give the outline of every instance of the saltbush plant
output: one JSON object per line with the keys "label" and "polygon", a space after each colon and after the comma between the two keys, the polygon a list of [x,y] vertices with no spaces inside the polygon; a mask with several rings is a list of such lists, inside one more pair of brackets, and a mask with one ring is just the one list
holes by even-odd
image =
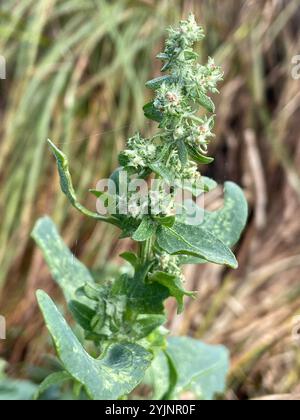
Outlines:
{"label": "saltbush plant", "polygon": [[[247,221],[247,204],[242,190],[232,182],[225,183],[224,206],[213,213],[197,206],[196,199],[217,186],[213,180],[201,176],[198,170],[199,164],[210,164],[214,159],[208,156],[208,146],[213,136],[215,106],[210,94],[217,94],[217,85],[224,75],[211,57],[206,65],[198,64],[198,56],[193,45],[204,38],[204,33],[192,15],[177,27],[168,29],[168,36],[164,51],[157,56],[163,63],[163,75],[146,83],[154,92],[153,100],[144,107],[145,116],[160,125],[154,136],[145,139],[139,132],[128,140],[126,148],[119,156],[120,166],[110,177],[107,189],[90,190],[97,198],[97,212],[90,211],[78,202],[71,178],[67,158],[50,140],[49,144],[57,160],[62,190],[76,209],[95,220],[112,224],[122,231],[121,238],[130,237],[137,243],[137,253],[127,252],[121,254],[126,263],[113,278],[100,279],[75,258],[62,241],[52,221],[47,217],[39,220],[32,234],[43,253],[54,278],[61,288],[77,326],[72,330],[49,296],[42,291],[38,291],[37,298],[48,329],[53,339],[62,369],[48,377],[41,385],[37,397],[50,387],[68,381],[74,383],[77,398],[87,398],[96,400],[128,398],[141,383],[147,384],[152,391],[150,399],[177,399],[185,391],[190,391],[198,399],[211,399],[217,394],[224,392],[229,361],[228,352],[223,346],[210,346],[189,337],[170,337],[166,327],[165,301],[171,297],[176,299],[179,313],[183,310],[185,296],[195,297],[195,293],[185,290],[183,268],[185,264],[203,264],[208,262],[237,268],[238,263],[231,249],[238,241]],[[124,186],[124,178],[148,186],[147,193],[139,194]],[[190,198],[178,201],[178,191],[188,191]]]}

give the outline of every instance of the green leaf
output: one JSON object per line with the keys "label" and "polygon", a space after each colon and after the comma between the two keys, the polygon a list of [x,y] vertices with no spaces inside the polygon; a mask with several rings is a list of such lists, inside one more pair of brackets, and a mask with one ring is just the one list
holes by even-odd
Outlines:
{"label": "green leaf", "polygon": [[71,300],[68,306],[71,313],[72,313],[73,317],[78,324],[85,330],[83,331],[92,331],[92,326],[91,328],[92,321],[96,314],[96,313],[95,309],[83,304],[80,302],[73,300]]}
{"label": "green leaf", "polygon": [[[209,192],[216,188],[218,184],[213,180],[209,178],[202,176],[201,177],[201,178],[193,184],[191,186],[189,182],[178,183],[178,187],[187,191],[191,192],[194,197],[198,197],[202,194],[206,192]],[[184,200],[187,201],[189,200]]]}
{"label": "green leaf", "polygon": [[163,179],[169,183],[171,184],[173,182],[174,178],[174,176],[171,171],[170,171],[165,167],[163,163],[159,162],[155,163],[153,163],[149,165],[149,167],[152,171],[158,175]]}
{"label": "green leaf", "polygon": [[149,239],[155,234],[157,227],[156,223],[149,217],[145,216],[140,224],[138,228],[135,232],[132,238],[135,241],[139,242],[143,242]]}
{"label": "green leaf", "polygon": [[[169,296],[169,292],[167,288],[159,284],[152,284],[146,281],[146,277],[152,264],[146,264],[146,265],[137,269],[133,278],[127,275],[123,275],[120,279],[117,280],[113,286],[113,293],[119,295],[123,295],[127,297],[128,305],[131,311],[137,314],[162,314],[164,311],[164,307],[163,303]],[[146,295],[148,299],[144,299]]]}
{"label": "green leaf", "polygon": [[92,301],[97,302],[103,290],[103,286],[101,286],[95,283],[96,284],[90,283],[86,283],[85,285],[76,290],[76,297],[80,298],[85,297]]}
{"label": "green leaf", "polygon": [[152,285],[146,282],[146,276],[153,263],[152,262],[141,266],[137,264],[134,277],[131,277],[127,274],[118,278],[111,284],[110,282],[97,288],[86,286],[77,292],[84,295],[92,300],[89,309],[82,305],[75,305],[74,317],[85,330],[86,334],[86,339],[94,341],[98,344],[101,340],[113,342],[117,342],[139,340],[150,334],[156,328],[166,321],[164,313],[163,301],[168,297],[168,290],[158,284]]}
{"label": "green leaf", "polygon": [[207,262],[207,261],[201,258],[197,257],[181,255],[180,257],[179,255],[179,262],[178,260],[179,265],[195,265],[206,264]]}
{"label": "green leaf", "polygon": [[180,161],[183,166],[185,166],[188,160],[188,151],[185,144],[183,140],[178,140],[177,142],[177,146],[178,154]]}
{"label": "green leaf", "polygon": [[131,335],[137,340],[139,340],[147,336],[163,324],[166,323],[166,316],[164,315],[141,314],[140,314],[137,318],[135,323],[132,326],[132,331]]}
{"label": "green leaf", "polygon": [[120,228],[122,231],[120,237],[120,239],[129,238],[127,237],[132,237],[138,228],[140,223],[139,220],[132,218],[134,217],[123,216],[125,215],[121,215],[119,216],[118,216],[120,223]]}
{"label": "green leaf", "polygon": [[125,261],[129,262],[135,269],[137,267],[139,263],[139,259],[137,255],[131,252],[125,252],[120,255],[121,259],[122,257]]}
{"label": "green leaf", "polygon": [[210,262],[223,265],[223,264],[233,268],[237,268],[238,264],[234,255],[230,249],[210,232],[200,226],[194,226],[177,223],[171,228],[159,227],[157,233],[157,242],[161,249],[172,255],[190,255],[202,258]]}
{"label": "green leaf", "polygon": [[73,185],[71,176],[69,170],[69,163],[67,158],[65,154],[59,149],[48,139],[48,143],[56,159],[60,178],[60,182],[61,188],[63,192],[67,197],[70,202],[73,206],[75,208],[83,214],[87,216],[95,219],[101,221],[105,221],[109,223],[116,224],[116,221],[111,216],[110,218],[104,217],[95,212],[93,212],[87,209],[78,202],[76,194]]}
{"label": "green leaf", "polygon": [[7,379],[0,379],[0,401],[25,401],[32,400],[37,389],[36,385],[28,381],[22,381]]}
{"label": "green leaf", "polygon": [[171,81],[171,77],[168,75],[164,75],[166,76],[161,76],[147,82],[146,85],[147,88],[154,90],[158,89],[164,83],[169,82]]}
{"label": "green leaf", "polygon": [[49,217],[45,217],[38,220],[32,233],[33,238],[42,251],[45,259],[53,277],[56,282],[61,288],[67,301],[74,299],[76,290],[88,283],[94,283],[93,279],[88,269],[78,260],[74,256],[58,234],[56,227]]}
{"label": "green leaf", "polygon": [[205,211],[203,222],[201,226],[205,229],[213,233],[217,237],[226,245],[229,247],[233,247],[238,242],[247,222],[248,216],[248,205],[244,194],[239,186],[232,182],[226,182],[224,190],[224,205],[222,209],[212,212]]}
{"label": "green leaf", "polygon": [[150,102],[143,107],[145,117],[149,119],[153,120],[160,123],[161,122],[163,118],[163,114],[154,107],[154,103],[152,102]]}
{"label": "green leaf", "polygon": [[192,391],[198,399],[205,400],[212,400],[215,395],[225,393],[226,377],[229,367],[229,357],[228,350],[222,346],[213,346],[205,344],[203,342],[187,337],[170,337],[168,340],[168,345],[166,353],[170,361],[177,373],[177,381],[175,386],[168,397],[171,399],[177,399],[185,391]]}
{"label": "green leaf", "polygon": [[[119,154],[118,159],[118,161],[122,168],[123,167],[127,167],[129,164],[130,160],[127,155],[124,154],[124,151],[123,151]],[[115,172],[111,175],[114,176]],[[117,174],[116,174],[117,176],[119,175]],[[118,172],[118,169],[117,170]],[[117,186],[117,183],[116,184]]]}
{"label": "green leaf", "polygon": [[[126,167],[121,166],[116,169],[111,175],[109,179],[114,182],[116,189],[116,194],[119,195],[121,190],[121,193],[127,192],[128,188],[128,183],[131,176],[135,173],[135,169],[133,168]],[[123,157],[120,154],[119,158],[123,161]],[[126,157],[126,162],[124,161],[125,164],[129,163],[127,158]],[[125,156],[124,159],[125,161]]]}
{"label": "green leaf", "polygon": [[164,351],[159,351],[156,355],[149,369],[147,370],[144,382],[149,386],[153,388],[153,394],[151,397],[152,400],[163,400],[169,389],[170,383],[170,367],[167,356]]}
{"label": "green leaf", "polygon": [[189,155],[194,161],[200,164],[209,164],[213,162],[214,160],[214,158],[208,157],[204,155],[199,152],[194,148],[188,145],[187,146]]}
{"label": "green leaf", "polygon": [[203,176],[202,176],[200,181],[203,185],[203,189],[205,192],[209,192],[213,190],[218,186],[217,182],[210,178]]}
{"label": "green leaf", "polygon": [[161,52],[157,54],[156,57],[158,59],[163,60],[161,61],[169,60],[170,56],[167,54],[163,52]]}
{"label": "green leaf", "polygon": [[129,260],[133,258],[135,266],[135,272],[133,277],[128,274],[119,277],[111,284],[110,282],[97,288],[86,286],[77,292],[84,295],[92,300],[91,304],[90,311],[82,305],[75,305],[75,311],[74,315],[77,320],[85,329],[87,339],[98,343],[102,340],[113,342],[117,342],[139,340],[147,336],[155,329],[166,321],[164,313],[164,307],[163,302],[169,295],[168,290],[159,284],[150,284],[147,280],[147,275],[154,262],[149,262],[143,265],[139,265],[138,258],[133,254],[129,254]]}
{"label": "green leaf", "polygon": [[155,216],[154,219],[156,221],[161,225],[168,227],[172,227],[174,224],[176,220],[176,217],[174,216]]}
{"label": "green leaf", "polygon": [[191,50],[190,51],[186,51],[184,52],[184,56],[186,60],[194,60],[198,58],[199,56],[199,54]]}
{"label": "green leaf", "polygon": [[[229,247],[233,247],[238,242],[247,222],[248,214],[248,205],[243,192],[237,185],[231,182],[225,183],[224,205],[222,209],[212,212],[205,211],[201,225],[201,227],[210,232],[211,232],[226,245]],[[180,256],[180,264],[202,264],[206,262],[205,260],[194,257]]]}
{"label": "green leaf", "polygon": [[84,349],[48,295],[42,291],[38,291],[37,295],[39,304],[44,316],[46,324],[52,337],[59,356],[63,364],[66,371],[78,382],[82,384],[90,398],[96,400],[111,400],[118,399],[125,395],[130,393],[142,380],[146,370],[149,366],[152,358],[151,354],[142,347],[134,344],[114,344],[109,347],[100,359],[94,359]]}
{"label": "green leaf", "polygon": [[181,280],[177,277],[173,275],[163,272],[155,272],[150,276],[150,280],[158,283],[166,287],[169,291],[171,296],[175,298],[178,304],[178,312],[181,313],[183,309],[183,302],[184,296],[188,296],[192,297],[196,296],[194,292],[188,292],[183,288]]}
{"label": "green leaf", "polygon": [[198,90],[196,99],[198,103],[202,106],[208,111],[212,113],[216,112],[215,111],[215,107],[214,103],[211,98],[206,95],[205,93],[200,90]]}
{"label": "green leaf", "polygon": [[36,400],[50,388],[54,386],[60,385],[69,380],[73,379],[71,375],[68,373],[63,371],[61,372],[56,372],[48,376],[39,386],[37,391],[34,396],[35,401]]}

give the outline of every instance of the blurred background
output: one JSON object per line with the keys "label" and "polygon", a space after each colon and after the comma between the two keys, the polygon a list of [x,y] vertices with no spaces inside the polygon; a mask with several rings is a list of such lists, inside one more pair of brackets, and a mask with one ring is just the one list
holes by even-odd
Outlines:
{"label": "blurred background", "polygon": [[[126,241],[118,241],[118,230],[84,218],[70,207],[60,190],[55,163],[44,142],[49,136],[69,155],[76,188],[82,202],[94,209],[95,203],[88,191],[100,179],[108,176],[117,165],[117,157],[127,137],[139,129],[145,134],[154,128],[144,119],[142,108],[151,94],[144,86],[147,79],[159,74],[160,64],[154,57],[162,49],[165,27],[194,12],[208,35],[199,48],[204,62],[210,54],[225,69],[225,77],[217,103],[216,139],[211,146],[211,153],[216,159],[211,166],[201,168],[202,173],[215,178],[221,184],[226,180],[233,180],[245,188],[250,206],[250,217],[248,227],[237,249],[240,268],[235,272],[213,265],[187,268],[187,288],[198,291],[198,300],[188,301],[185,313],[178,317],[173,302],[168,303],[171,332],[200,338],[209,343],[222,343],[230,348],[232,362],[226,399],[280,398],[286,394],[300,399],[300,86],[300,41],[300,0],[22,0],[1,0],[0,13],[0,54],[6,60],[6,79],[0,80],[0,312],[7,320],[7,341],[0,341],[0,357],[9,363],[8,372],[12,377],[34,379],[38,370],[51,346],[35,301],[35,289],[44,289],[62,303],[63,299],[53,282],[41,255],[30,237],[33,225],[40,216],[48,213],[55,220],[64,239],[76,256],[89,266],[100,272],[107,268],[107,260],[119,264],[118,254],[131,245]],[[215,205],[221,204],[221,189],[207,199]]]}

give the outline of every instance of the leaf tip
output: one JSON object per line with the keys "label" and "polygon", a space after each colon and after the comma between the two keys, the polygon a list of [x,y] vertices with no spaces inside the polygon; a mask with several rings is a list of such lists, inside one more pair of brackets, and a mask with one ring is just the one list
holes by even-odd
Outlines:
{"label": "leaf tip", "polygon": [[50,147],[52,149],[56,149],[57,148],[53,142],[48,138],[46,141]]}
{"label": "leaf tip", "polygon": [[36,292],[36,296],[39,304],[40,302],[41,304],[42,299],[43,301],[45,297],[48,296],[43,290],[39,289]]}
{"label": "leaf tip", "polygon": [[235,260],[236,261],[229,266],[233,269],[238,269],[239,265],[238,261],[235,259]]}
{"label": "leaf tip", "polygon": [[64,161],[68,160],[67,159],[64,153],[49,139],[47,139],[47,142],[52,152],[56,158],[57,159],[62,159]]}

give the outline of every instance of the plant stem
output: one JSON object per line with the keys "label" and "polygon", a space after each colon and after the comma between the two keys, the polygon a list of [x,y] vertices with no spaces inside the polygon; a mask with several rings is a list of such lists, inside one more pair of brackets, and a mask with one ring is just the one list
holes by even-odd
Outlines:
{"label": "plant stem", "polygon": [[140,255],[141,261],[143,264],[147,262],[151,257],[153,240],[151,238],[146,241],[140,244]]}

